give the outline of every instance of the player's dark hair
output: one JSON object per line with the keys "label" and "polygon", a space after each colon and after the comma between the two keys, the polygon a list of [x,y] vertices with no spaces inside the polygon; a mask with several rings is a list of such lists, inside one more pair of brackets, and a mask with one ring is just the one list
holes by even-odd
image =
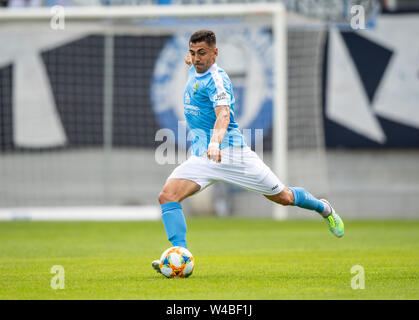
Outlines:
{"label": "player's dark hair", "polygon": [[209,30],[198,30],[192,34],[190,38],[189,43],[196,43],[200,42],[205,41],[207,45],[211,46],[215,46],[216,44],[216,37],[213,31]]}

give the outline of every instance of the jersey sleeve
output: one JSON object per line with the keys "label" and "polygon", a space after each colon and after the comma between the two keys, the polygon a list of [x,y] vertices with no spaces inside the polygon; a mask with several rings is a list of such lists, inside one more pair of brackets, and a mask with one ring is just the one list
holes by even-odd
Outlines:
{"label": "jersey sleeve", "polygon": [[209,98],[212,103],[214,108],[218,106],[225,105],[230,106],[232,102],[233,98],[232,93],[232,86],[229,77],[223,77],[219,72],[215,72],[211,74],[212,78],[209,82],[207,87],[208,93]]}

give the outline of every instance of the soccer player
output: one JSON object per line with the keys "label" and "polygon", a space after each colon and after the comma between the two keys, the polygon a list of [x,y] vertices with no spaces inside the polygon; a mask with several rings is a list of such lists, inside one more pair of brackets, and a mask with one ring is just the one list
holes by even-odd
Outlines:
{"label": "soccer player", "polygon": [[[184,94],[184,109],[185,117],[193,138],[191,157],[175,169],[168,178],[158,198],[162,211],[162,218],[168,239],[174,246],[187,247],[186,238],[187,228],[180,201],[204,189],[217,181],[224,181],[261,194],[272,201],[285,206],[292,205],[317,212],[324,218],[328,225],[329,230],[337,237],[342,237],[344,233],[344,223],[326,199],[318,200],[302,187],[285,187],[277,177],[263,161],[247,146],[244,138],[239,130],[234,117],[235,100],[232,85],[227,73],[216,64],[216,58],[218,54],[215,34],[209,30],[199,30],[191,35],[189,42],[189,52],[184,61],[191,67]],[[160,273],[159,260],[154,260],[151,265]]]}

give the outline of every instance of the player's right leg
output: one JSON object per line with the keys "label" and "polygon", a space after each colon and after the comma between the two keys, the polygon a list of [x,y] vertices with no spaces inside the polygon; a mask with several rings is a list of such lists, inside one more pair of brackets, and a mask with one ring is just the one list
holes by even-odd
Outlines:
{"label": "player's right leg", "polygon": [[180,202],[186,198],[200,190],[200,185],[193,181],[184,179],[168,179],[159,195],[158,199],[162,210],[162,218],[168,239],[172,244],[174,246],[186,247],[186,233],[187,229],[185,220]]}
{"label": "player's right leg", "polygon": [[[186,198],[204,189],[213,183],[212,174],[209,164],[209,160],[205,157],[192,156],[180,165],[171,173],[158,197],[162,210],[162,218],[166,233],[169,240],[173,246],[181,246],[186,248],[186,233],[187,229],[185,220],[180,202]],[[160,269],[158,266],[160,262],[157,260],[151,264],[159,273]]]}
{"label": "player's right leg", "polygon": [[[169,178],[160,193],[158,198],[162,211],[162,218],[168,239],[174,247],[175,246],[187,247],[186,242],[186,236],[187,228],[186,223],[180,202],[200,190],[201,186],[195,182],[190,180],[184,179]],[[152,267],[160,274],[160,260],[154,260],[152,263]]]}

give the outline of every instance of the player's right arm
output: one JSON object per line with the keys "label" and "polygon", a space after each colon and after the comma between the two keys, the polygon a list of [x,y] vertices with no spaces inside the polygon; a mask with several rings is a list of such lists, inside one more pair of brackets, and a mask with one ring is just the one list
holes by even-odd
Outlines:
{"label": "player's right arm", "polygon": [[230,123],[230,107],[227,105],[221,105],[214,108],[216,116],[216,120],[214,126],[213,132],[208,148],[207,153],[207,157],[217,162],[221,162],[221,151],[219,147],[222,142],[227,131],[228,127]]}
{"label": "player's right arm", "polygon": [[230,122],[230,105],[232,93],[230,92],[229,79],[227,78],[223,78],[218,71],[211,73],[212,81],[209,82],[208,89],[208,96],[213,105],[214,111],[216,116],[216,120],[214,124],[213,131],[208,148],[207,153],[207,157],[217,162],[221,162],[221,153],[220,146],[228,129]]}

